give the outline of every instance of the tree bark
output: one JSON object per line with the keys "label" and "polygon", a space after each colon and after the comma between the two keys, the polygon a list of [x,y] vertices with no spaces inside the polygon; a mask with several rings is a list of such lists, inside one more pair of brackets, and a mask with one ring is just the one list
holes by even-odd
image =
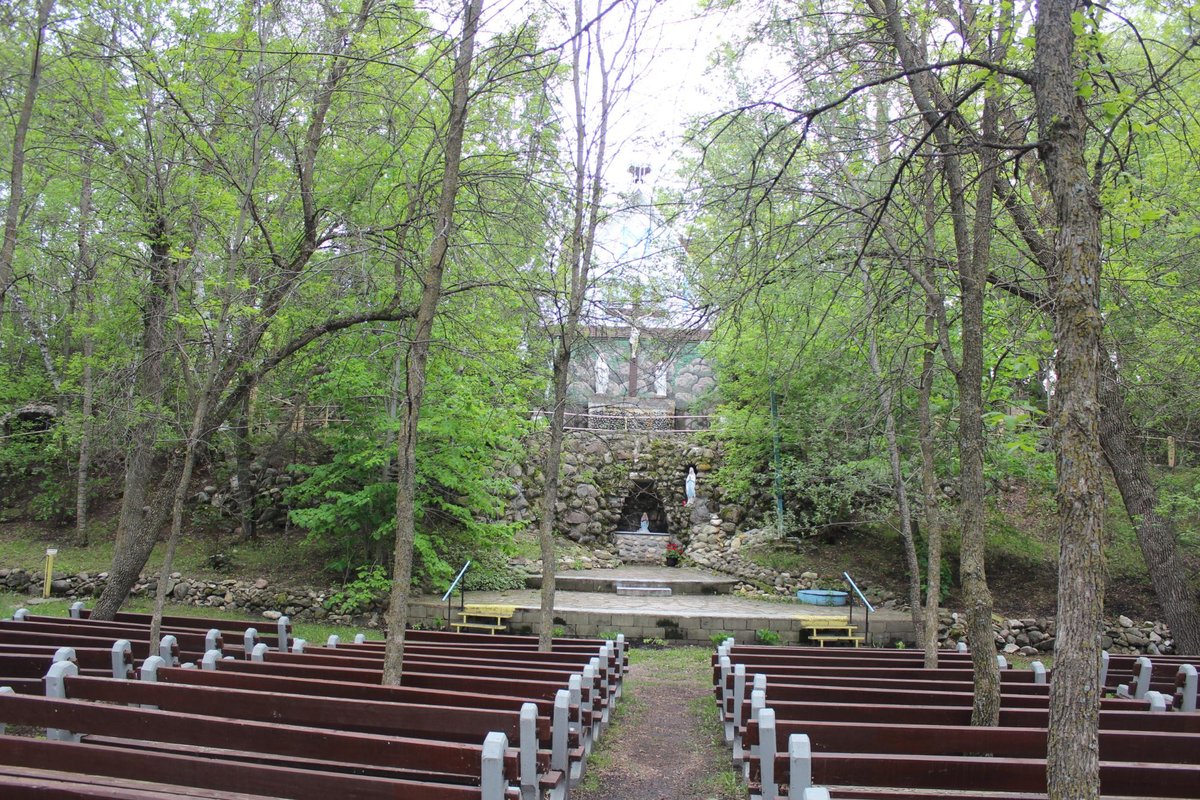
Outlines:
{"label": "tree bark", "polygon": [[[921,458],[922,507],[925,524],[926,548],[926,587],[924,640],[922,644],[924,668],[933,669],[938,666],[938,639],[941,590],[942,539],[943,523],[939,501],[940,487],[937,479],[932,408],[937,343],[938,297],[925,292],[924,345],[918,397],[918,436]],[[922,238],[923,268],[927,284],[935,287],[935,224],[932,174],[926,176],[922,207],[924,234]]]}
{"label": "tree bark", "polygon": [[540,588],[538,647],[539,651],[549,651],[552,647],[556,585],[556,556],[554,544],[554,529],[556,521],[556,507],[559,489],[562,445],[564,434],[566,391],[572,341],[567,339],[565,330],[555,348],[552,377],[554,399],[543,466],[544,476],[542,502],[538,533],[542,567],[542,584]]}
{"label": "tree bark", "polygon": [[868,328],[868,361],[872,374],[878,385],[879,402],[885,418],[885,434],[889,463],[900,521],[900,532],[904,550],[909,580],[909,605],[917,642],[924,642],[926,621],[923,614],[920,593],[921,572],[915,544],[912,512],[902,466],[900,449],[897,437],[893,393],[880,364],[878,343],[874,325],[878,312],[875,292],[866,264],[862,268],[862,282],[868,306],[866,324]]}
{"label": "tree bark", "polygon": [[1116,368],[1110,359],[1101,357],[1100,361],[1099,394],[1101,409],[1099,424],[1100,440],[1105,457],[1132,523],[1158,599],[1175,644],[1175,652],[1183,654],[1200,654],[1200,598],[1190,582],[1177,546],[1177,538],[1172,521],[1158,512],[1158,492],[1150,478],[1145,455],[1142,448],[1132,442],[1124,394]]}
{"label": "tree bark", "polygon": [[584,44],[582,0],[575,0],[575,34],[572,41],[572,81],[575,117],[574,187],[572,193],[572,226],[565,254],[569,276],[566,315],[559,323],[552,373],[553,403],[547,447],[543,467],[544,481],[541,513],[539,523],[539,545],[543,563],[539,618],[539,651],[551,650],[556,589],[554,539],[570,360],[579,336],[579,325],[590,279],[590,270],[603,190],[601,178],[607,163],[607,135],[612,101],[609,83],[609,65],[599,41],[599,18],[594,22],[600,90],[594,161],[591,165],[592,182],[589,193],[586,181],[589,165],[582,57]]}
{"label": "tree bark", "polygon": [[[939,486],[936,475],[931,403],[934,372],[934,346],[928,343],[924,349],[918,400],[918,433],[921,455],[922,504],[926,542],[926,582],[925,613],[922,646],[924,657],[923,666],[929,670],[938,667],[938,644],[942,549],[942,521],[938,498]],[[925,328],[927,342],[932,339],[934,320],[932,314],[926,313]]]}
{"label": "tree bark", "polygon": [[1054,800],[1100,797],[1098,734],[1100,640],[1103,599],[1103,525],[1104,503],[1099,424],[1100,298],[1100,201],[1087,169],[1085,142],[1087,120],[1076,86],[1074,13],[1083,7],[1074,0],[1040,0],[1036,16],[1035,97],[1040,156],[1048,179],[1055,210],[1054,268],[1052,274],[1057,379],[1053,414],[1058,488],[1060,550],[1055,673],[1050,692],[1047,774],[1048,797]]}
{"label": "tree bark", "polygon": [[253,541],[256,537],[256,522],[254,514],[254,496],[250,489],[251,473],[250,462],[253,457],[250,440],[250,398],[255,389],[251,388],[246,394],[241,403],[230,427],[234,438],[233,454],[237,484],[233,494],[243,538]]}
{"label": "tree bark", "polygon": [[209,391],[216,372],[214,368],[198,397],[185,447],[184,459],[180,476],[173,494],[171,527],[157,585],[149,635],[149,642],[152,653],[157,652],[160,643],[161,627],[167,592],[167,585],[173,569],[173,559],[182,534],[183,514],[197,453],[203,433],[203,424],[208,411]]}
{"label": "tree bark", "polygon": [[22,204],[24,199],[24,175],[26,152],[25,144],[42,75],[42,51],[48,19],[54,5],[54,0],[41,0],[38,6],[34,44],[29,73],[21,108],[13,135],[10,179],[8,185],[8,205],[6,209],[2,241],[0,241],[0,326],[2,326],[6,298],[10,301],[18,318],[37,344],[49,379],[56,390],[60,387],[60,380],[44,336],[31,317],[16,285],[13,265]]}
{"label": "tree bark", "polygon": [[458,188],[476,33],[482,9],[482,0],[467,0],[462,35],[456,60],[440,200],[435,219],[428,267],[414,327],[414,337],[408,355],[407,381],[400,426],[396,512],[396,543],[393,571],[393,582],[388,611],[388,634],[382,680],[384,684],[399,684],[402,674],[408,597],[411,587],[412,559],[415,533],[416,493],[416,448],[419,419],[426,381],[425,371],[453,226],[453,217]]}
{"label": "tree bark", "polygon": [[173,290],[175,265],[167,238],[167,222],[161,218],[151,220],[149,272],[150,278],[144,300],[144,317],[140,359],[138,365],[133,407],[135,420],[130,430],[125,468],[122,501],[119,516],[114,558],[127,539],[140,525],[153,472],[153,464],[159,419],[165,391],[164,385],[169,309],[168,298]]}
{"label": "tree bark", "polygon": [[28,134],[42,73],[41,53],[49,16],[54,5],[54,0],[41,0],[38,7],[29,75],[16,127],[13,133],[10,179],[8,185],[8,204],[6,209],[2,241],[0,241],[0,325],[3,321],[5,298],[12,297],[14,306],[20,309],[22,305],[16,290],[13,268],[17,234],[20,221],[20,210],[24,195],[25,142]]}
{"label": "tree bark", "polygon": [[[983,414],[984,328],[983,310],[989,259],[992,219],[992,184],[995,180],[996,155],[994,150],[982,148],[972,238],[968,254],[959,243],[959,279],[963,306],[961,324],[961,364],[957,382],[960,399],[960,476],[962,500],[962,539],[960,569],[967,607],[968,629],[976,686],[971,724],[991,726],[998,725],[1000,706],[1000,677],[996,659],[992,622],[993,602],[987,583],[985,563],[986,540]],[[990,92],[984,101],[983,127],[985,131],[995,131],[996,101]],[[961,182],[957,190],[951,183],[951,192],[961,191]]]}
{"label": "tree bark", "polygon": [[[1158,493],[1151,476],[1151,470],[1143,449],[1131,440],[1135,426],[1125,404],[1126,390],[1111,359],[1102,358],[1100,362],[1099,392],[1100,402],[1100,434],[1103,453],[1134,528],[1156,594],[1173,637],[1177,653],[1200,654],[1200,597],[1192,586],[1178,550],[1176,533],[1171,522],[1158,513]],[[1055,272],[1054,249],[1037,228],[1036,219],[1004,182],[997,182],[997,196],[1004,204],[1033,259],[1052,281]],[[1047,313],[1054,304],[1036,290],[997,282],[1013,295]],[[1034,168],[1023,171],[1033,197],[1038,198],[1049,194],[1037,179],[1039,174]]]}
{"label": "tree bark", "polygon": [[[999,719],[1000,681],[993,643],[992,615],[993,603],[986,581],[984,511],[985,486],[983,466],[984,444],[982,425],[983,335],[983,309],[987,270],[986,230],[990,230],[991,182],[994,178],[994,152],[981,147],[981,186],[977,188],[976,227],[972,233],[966,203],[967,187],[960,155],[962,146],[949,135],[939,103],[939,90],[924,66],[927,61],[907,33],[897,0],[867,0],[874,13],[884,21],[901,65],[909,74],[907,80],[914,100],[937,148],[941,172],[947,185],[962,307],[960,355],[956,360],[952,351],[943,311],[939,311],[939,340],[946,360],[955,376],[959,397],[960,518],[961,530],[960,569],[975,678],[975,689],[972,716],[972,725],[995,725]],[[927,294],[938,294],[922,275],[914,275],[925,284]],[[986,213],[986,225],[979,218],[979,213]]]}
{"label": "tree bark", "polygon": [[182,462],[173,456],[168,462],[149,500],[148,512],[142,515],[137,528],[130,531],[119,547],[115,548],[108,581],[92,612],[92,618],[99,620],[113,620],[149,559],[160,532],[168,520],[172,506],[173,490],[182,476]]}
{"label": "tree bark", "polygon": [[82,169],[80,197],[80,214],[77,249],[80,269],[83,277],[83,300],[86,323],[82,339],[82,365],[81,432],[76,474],[76,540],[80,546],[85,547],[89,544],[88,523],[88,483],[93,425],[94,385],[92,360],[94,355],[94,341],[91,329],[95,322],[95,268],[90,249],[90,236],[92,193],[91,171],[92,167],[92,156],[86,145],[82,157]]}

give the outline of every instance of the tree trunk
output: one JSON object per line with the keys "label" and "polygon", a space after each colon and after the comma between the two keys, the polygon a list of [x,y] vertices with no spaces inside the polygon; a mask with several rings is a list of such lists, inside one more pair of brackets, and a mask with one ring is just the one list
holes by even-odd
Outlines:
{"label": "tree trunk", "polygon": [[[939,486],[936,475],[931,403],[934,372],[934,345],[927,343],[923,356],[918,403],[918,432],[921,454],[922,501],[926,542],[926,587],[923,651],[925,668],[934,670],[938,665],[938,642],[941,581],[941,550],[942,522],[938,498]],[[934,317],[928,312],[925,321],[926,342],[933,340]]]}
{"label": "tree trunk", "polygon": [[[1174,640],[1177,652],[1200,654],[1200,600],[1188,577],[1178,553],[1176,534],[1170,521],[1158,514],[1158,496],[1143,449],[1131,440],[1135,427],[1125,405],[1125,391],[1115,366],[1110,359],[1102,358],[1099,365],[1100,433],[1103,452],[1134,528],[1153,586]],[[997,183],[997,190],[1032,257],[1051,278],[1055,272],[1053,249],[1037,229],[1034,218],[1003,183]],[[997,284],[1041,311],[1051,310],[1052,302],[1027,288]],[[1036,170],[1027,169],[1024,173],[1033,188],[1041,190]],[[1035,196],[1044,196],[1047,192],[1035,190]]]}
{"label": "tree trunk", "polygon": [[92,612],[92,618],[99,620],[113,620],[148,561],[159,534],[169,517],[172,507],[173,491],[182,476],[182,462],[173,457],[168,463],[149,502],[149,511],[141,516],[138,526],[127,532],[120,547],[115,548],[108,581]]}
{"label": "tree trunk", "polygon": [[49,17],[55,0],[41,0],[38,7],[30,69],[21,108],[13,134],[11,168],[2,242],[0,240],[0,325],[3,321],[4,298],[11,297],[15,306],[20,307],[19,295],[16,291],[13,267],[17,235],[20,219],[20,210],[24,195],[25,144],[40,83],[42,71],[41,53]]}
{"label": "tree trunk", "polygon": [[247,540],[256,539],[256,525],[254,513],[254,494],[249,490],[252,475],[250,465],[253,455],[249,437],[250,403],[252,390],[246,394],[230,427],[234,436],[234,462],[237,485],[233,492],[233,496],[239,519],[242,535]]}
{"label": "tree trunk", "polygon": [[[983,412],[982,388],[984,376],[983,313],[989,259],[992,219],[992,185],[995,179],[996,155],[994,150],[982,148],[980,152],[981,170],[977,188],[975,214],[970,252],[965,254],[960,242],[959,279],[963,305],[961,324],[961,368],[957,378],[960,397],[960,470],[962,501],[962,539],[960,568],[967,609],[968,632],[976,683],[972,725],[994,726],[998,724],[1000,707],[1000,679],[995,650],[992,622],[993,604],[986,577],[985,562],[986,541]],[[996,101],[989,93],[984,102],[982,128],[987,131],[995,132]]]}
{"label": "tree trunk", "polygon": [[539,618],[539,651],[551,650],[556,586],[555,578],[556,562],[553,536],[560,476],[560,465],[570,360],[578,335],[579,322],[589,283],[590,268],[603,190],[601,180],[606,164],[608,121],[612,102],[609,85],[609,64],[599,43],[599,18],[595,22],[598,70],[601,83],[595,161],[591,165],[592,183],[588,194],[586,183],[589,164],[584,92],[584,74],[581,61],[584,41],[582,0],[575,0],[575,34],[572,40],[572,82],[575,118],[574,184],[572,198],[572,227],[564,259],[569,270],[567,309],[556,338],[552,380],[554,402],[544,467],[542,510],[539,522],[539,543],[543,563]]}
{"label": "tree trunk", "polygon": [[[939,501],[940,489],[936,471],[935,444],[931,401],[934,383],[937,341],[938,298],[926,291],[925,300],[924,335],[925,345],[923,352],[918,397],[918,435],[921,457],[922,504],[926,539],[926,591],[924,640],[922,644],[924,655],[923,664],[928,670],[938,667],[938,652],[939,612],[941,593],[942,538],[943,524]],[[924,226],[922,241],[924,275],[930,287],[935,286],[935,223],[932,173],[925,180],[922,209]]]}
{"label": "tree trunk", "polygon": [[48,19],[54,5],[54,0],[41,0],[38,6],[35,35],[29,75],[16,127],[13,134],[11,167],[3,235],[0,245],[0,326],[3,322],[5,299],[10,301],[19,319],[38,346],[49,378],[55,389],[59,388],[60,382],[46,339],[35,325],[16,286],[13,266],[21,207],[24,197],[25,142],[29,129],[42,74],[42,51]]}
{"label": "tree trunk", "polygon": [[[991,224],[991,183],[994,179],[995,153],[987,148],[980,148],[982,171],[977,193],[976,226],[972,236],[966,204],[967,188],[961,159],[962,145],[951,137],[945,125],[945,110],[938,107],[938,90],[925,66],[926,60],[908,35],[897,0],[867,0],[874,13],[884,20],[917,106],[936,146],[950,203],[952,227],[962,307],[960,353],[956,366],[943,311],[939,309],[939,338],[946,362],[955,376],[959,399],[960,517],[961,531],[960,570],[975,679],[972,725],[995,725],[999,717],[1000,681],[991,622],[993,603],[986,579],[985,558],[984,500],[986,491],[983,468],[984,444],[982,425],[983,335],[983,309],[987,270],[986,236]],[[927,296],[939,294],[921,275],[913,275],[925,283]]]}
{"label": "tree trunk", "polygon": [[868,310],[865,323],[868,327],[868,362],[873,376],[878,384],[879,403],[885,418],[885,436],[893,485],[900,521],[900,533],[903,544],[909,579],[909,604],[917,642],[924,642],[924,632],[925,622],[921,607],[920,586],[921,572],[915,544],[912,513],[902,467],[900,450],[897,438],[892,389],[880,365],[878,342],[874,326],[878,311],[875,292],[866,263],[862,267],[862,281]]}
{"label": "tree trunk", "polygon": [[140,526],[152,476],[157,432],[164,395],[164,375],[167,345],[168,299],[172,291],[174,266],[166,233],[167,222],[159,217],[151,225],[149,273],[150,284],[145,294],[144,329],[132,412],[136,418],[130,430],[124,477],[124,486],[114,553],[114,562],[127,537]]}
{"label": "tree trunk", "polygon": [[1036,17],[1035,96],[1040,152],[1054,202],[1057,229],[1054,245],[1055,258],[1052,279],[1057,380],[1053,424],[1057,450],[1060,556],[1054,679],[1051,684],[1047,760],[1048,797],[1054,800],[1100,797],[1098,737],[1100,638],[1103,600],[1103,525],[1104,503],[1100,445],[1098,379],[1100,359],[1100,200],[1086,168],[1086,115],[1076,88],[1074,13],[1083,7],[1072,0],[1040,0]]}
{"label": "tree trunk", "polygon": [[1115,366],[1109,358],[1100,358],[1099,395],[1101,407],[1099,434],[1103,452],[1132,523],[1158,599],[1175,644],[1176,653],[1200,655],[1200,599],[1190,582],[1177,546],[1176,533],[1171,521],[1158,513],[1158,493],[1151,480],[1144,452],[1131,439],[1123,389]]}
{"label": "tree trunk", "polygon": [[171,527],[157,586],[149,636],[149,641],[152,653],[157,652],[160,640],[162,618],[166,599],[168,581],[172,572],[174,555],[182,535],[183,514],[197,453],[203,432],[203,425],[208,409],[209,393],[216,371],[215,360],[208,380],[198,396],[191,427],[186,441],[183,467],[173,495]]}
{"label": "tree trunk", "polygon": [[441,193],[435,221],[428,268],[414,326],[414,337],[410,349],[398,447],[399,452],[396,511],[396,544],[388,619],[388,635],[383,672],[383,684],[399,684],[402,676],[405,630],[407,623],[407,603],[411,585],[412,559],[415,533],[416,491],[415,479],[418,426],[426,379],[425,371],[452,230],[469,96],[470,76],[474,52],[474,40],[482,9],[482,0],[467,0],[462,36],[456,60]]}
{"label": "tree trunk", "polygon": [[549,651],[552,645],[556,583],[556,555],[554,545],[554,530],[556,519],[556,507],[559,489],[562,444],[564,437],[565,411],[569,366],[573,336],[568,339],[565,330],[557,343],[553,366],[553,391],[554,401],[543,468],[544,476],[542,506],[539,522],[539,543],[542,562],[542,584],[540,592],[538,650]]}
{"label": "tree trunk", "polygon": [[85,146],[82,159],[80,202],[80,215],[77,250],[84,283],[83,300],[86,323],[82,339],[82,372],[81,431],[76,480],[76,540],[79,546],[86,547],[89,542],[87,513],[88,509],[88,483],[93,425],[94,385],[92,361],[94,354],[94,342],[91,329],[95,322],[95,269],[90,250],[90,236],[92,189],[91,175],[92,161],[91,151]]}

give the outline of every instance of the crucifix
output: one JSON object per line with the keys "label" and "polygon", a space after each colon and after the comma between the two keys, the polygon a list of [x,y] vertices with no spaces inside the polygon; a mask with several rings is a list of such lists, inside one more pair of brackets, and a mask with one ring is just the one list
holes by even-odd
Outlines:
{"label": "crucifix", "polygon": [[639,305],[636,301],[631,308],[630,317],[630,332],[629,339],[631,351],[629,366],[628,385],[628,397],[637,397],[638,369],[638,348],[640,333],[637,325],[639,313]]}

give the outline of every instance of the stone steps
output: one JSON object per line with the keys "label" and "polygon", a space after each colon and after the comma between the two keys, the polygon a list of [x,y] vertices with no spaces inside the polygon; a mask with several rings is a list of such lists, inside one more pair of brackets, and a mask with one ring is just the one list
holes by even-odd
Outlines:
{"label": "stone steps", "polygon": [[666,597],[672,595],[672,590],[669,586],[658,584],[654,584],[639,582],[632,582],[628,583],[615,583],[615,593],[620,596],[647,596]]}
{"label": "stone steps", "polygon": [[[728,595],[738,580],[727,576],[704,574],[684,569],[671,569],[657,567],[639,574],[624,575],[618,570],[601,570],[578,572],[561,572],[556,575],[556,589],[562,592],[588,592],[615,593],[618,584],[633,585],[642,584],[669,587],[672,596],[685,595]],[[540,574],[527,577],[526,584],[529,589],[539,589],[541,585]]]}

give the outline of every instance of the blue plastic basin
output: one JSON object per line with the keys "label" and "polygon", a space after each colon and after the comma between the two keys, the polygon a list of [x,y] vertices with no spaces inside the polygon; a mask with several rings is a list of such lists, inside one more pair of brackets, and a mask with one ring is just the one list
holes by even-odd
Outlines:
{"label": "blue plastic basin", "polygon": [[846,605],[848,600],[848,593],[844,591],[830,590],[797,590],[796,595],[798,600],[803,603],[812,605],[835,606],[839,606]]}

